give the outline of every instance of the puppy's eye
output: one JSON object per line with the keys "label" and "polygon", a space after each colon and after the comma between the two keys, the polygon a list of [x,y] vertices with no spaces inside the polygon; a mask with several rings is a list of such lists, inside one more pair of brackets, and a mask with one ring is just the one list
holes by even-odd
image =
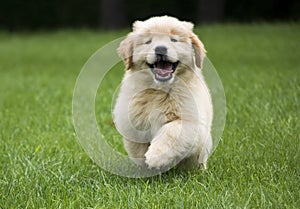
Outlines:
{"label": "puppy's eye", "polygon": [[177,42],[178,40],[174,38],[169,39],[173,42]]}
{"label": "puppy's eye", "polygon": [[144,43],[146,44],[150,44],[152,42],[151,38],[150,40],[148,40]]}

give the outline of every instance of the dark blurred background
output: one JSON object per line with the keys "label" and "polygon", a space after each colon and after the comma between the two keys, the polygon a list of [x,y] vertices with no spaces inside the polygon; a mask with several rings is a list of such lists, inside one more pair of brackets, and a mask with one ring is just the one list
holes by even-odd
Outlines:
{"label": "dark blurred background", "polygon": [[51,29],[68,28],[90,28],[117,29],[127,27],[135,20],[139,19],[142,20],[151,16],[167,14],[199,24],[221,23],[228,22],[248,23],[251,22],[270,22],[299,21],[300,17],[300,0],[2,0],[0,7],[0,29],[10,31]]}

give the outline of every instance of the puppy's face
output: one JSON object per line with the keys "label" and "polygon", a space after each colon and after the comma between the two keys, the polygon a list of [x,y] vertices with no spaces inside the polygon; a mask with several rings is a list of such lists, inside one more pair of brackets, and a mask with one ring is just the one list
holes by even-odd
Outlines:
{"label": "puppy's face", "polygon": [[133,24],[133,30],[120,45],[119,52],[125,62],[127,70],[140,70],[149,71],[151,75],[156,82],[166,82],[171,83],[175,77],[183,74],[187,71],[197,68],[201,68],[203,59],[205,55],[205,50],[202,43],[192,31],[193,29],[193,24],[181,21],[175,18],[165,16],[163,17],[155,17],[145,21],[144,22],[138,21]]}

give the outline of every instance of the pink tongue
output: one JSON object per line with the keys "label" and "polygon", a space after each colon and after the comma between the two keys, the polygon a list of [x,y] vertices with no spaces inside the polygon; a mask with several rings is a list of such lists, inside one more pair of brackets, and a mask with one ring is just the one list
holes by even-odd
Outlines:
{"label": "pink tongue", "polygon": [[165,63],[159,63],[155,68],[155,72],[161,76],[167,76],[171,73],[173,72],[172,65],[173,64]]}

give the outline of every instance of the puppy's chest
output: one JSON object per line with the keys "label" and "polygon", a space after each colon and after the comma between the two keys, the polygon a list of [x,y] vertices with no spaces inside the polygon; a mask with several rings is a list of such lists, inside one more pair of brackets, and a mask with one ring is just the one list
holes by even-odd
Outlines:
{"label": "puppy's chest", "polygon": [[165,92],[161,90],[151,89],[147,89],[140,92],[134,96],[130,103],[129,110],[129,116],[132,123],[136,128],[141,129],[147,129],[151,127],[155,124],[159,126],[161,125],[180,118],[180,106],[176,98],[174,98],[170,92]]}

